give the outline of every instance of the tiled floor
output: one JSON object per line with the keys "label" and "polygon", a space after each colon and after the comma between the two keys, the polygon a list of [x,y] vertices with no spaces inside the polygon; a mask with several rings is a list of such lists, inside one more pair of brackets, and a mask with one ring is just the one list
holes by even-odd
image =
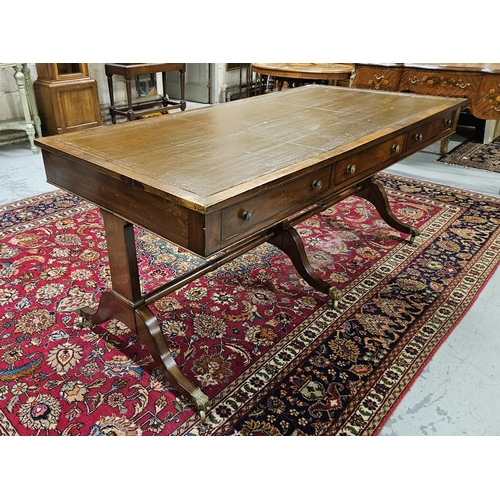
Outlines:
{"label": "tiled floor", "polygon": [[[397,435],[403,436],[416,435],[500,435],[500,326],[500,270],[497,270],[467,314],[439,350],[401,402],[382,430],[381,436]],[[499,197],[500,174],[446,165],[435,161],[438,157],[439,142],[424,151],[416,154],[386,171],[455,186]],[[41,153],[33,156],[27,142],[0,147],[0,205],[56,189],[46,183]],[[450,150],[472,133],[471,128],[463,128],[451,138]]]}

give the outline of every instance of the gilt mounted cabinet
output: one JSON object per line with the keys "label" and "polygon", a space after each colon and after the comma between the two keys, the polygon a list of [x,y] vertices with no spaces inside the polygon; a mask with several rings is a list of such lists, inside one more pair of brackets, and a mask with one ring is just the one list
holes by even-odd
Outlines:
{"label": "gilt mounted cabinet", "polygon": [[[351,80],[351,87],[356,88],[403,92],[426,95],[463,98],[468,100],[463,109],[477,120],[486,120],[486,125],[483,143],[488,143],[498,136],[498,123],[500,123],[500,64],[494,63],[355,63],[355,72]],[[446,153],[449,137],[441,142],[441,153]]]}

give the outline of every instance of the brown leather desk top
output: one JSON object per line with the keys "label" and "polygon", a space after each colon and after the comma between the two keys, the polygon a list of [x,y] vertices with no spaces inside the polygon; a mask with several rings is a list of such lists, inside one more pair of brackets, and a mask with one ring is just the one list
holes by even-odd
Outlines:
{"label": "brown leather desk top", "polygon": [[194,202],[206,211],[211,206],[241,191],[245,191],[273,178],[282,177],[322,161],[339,158],[355,148],[382,138],[393,130],[408,127],[434,113],[447,109],[455,101],[436,97],[421,98],[400,94],[383,94],[375,92],[325,86],[311,86],[284,93],[277,93],[135,122],[95,128],[77,133],[38,139],[38,145],[44,149],[58,151],[91,163],[91,168],[106,172],[109,176],[129,179],[162,196],[175,196],[180,204]]}

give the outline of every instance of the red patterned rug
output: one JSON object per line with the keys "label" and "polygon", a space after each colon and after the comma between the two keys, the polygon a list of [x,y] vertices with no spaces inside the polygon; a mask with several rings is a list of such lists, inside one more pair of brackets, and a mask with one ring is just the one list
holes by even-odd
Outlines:
{"label": "red patterned rug", "polygon": [[[211,398],[206,424],[202,425],[190,403],[169,387],[136,337],[115,320],[95,328],[76,328],[74,310],[85,305],[96,306],[101,293],[110,286],[104,231],[98,210],[88,202],[59,191],[0,207],[0,435],[375,435],[406,390],[472,302],[500,260],[500,200],[443,186],[382,174],[395,215],[422,230],[412,246],[383,222],[368,203],[354,196],[299,226],[313,265],[322,278],[335,284],[344,293],[337,310],[331,308],[327,298],[304,283],[281,251],[265,244],[154,304],[166,339],[184,373]],[[197,258],[138,228],[136,232],[142,282],[145,291],[192,267]]]}

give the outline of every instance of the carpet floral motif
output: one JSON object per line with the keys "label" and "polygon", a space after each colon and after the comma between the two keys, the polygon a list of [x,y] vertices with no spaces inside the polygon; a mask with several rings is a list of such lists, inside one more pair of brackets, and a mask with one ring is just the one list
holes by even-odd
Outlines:
{"label": "carpet floral motif", "polygon": [[[423,231],[413,245],[383,222],[370,204],[354,196],[298,226],[313,266],[321,276],[343,292],[338,309],[332,309],[329,299],[303,282],[282,252],[266,243],[153,304],[151,308],[160,321],[165,339],[180,368],[211,398],[206,422],[202,425],[192,405],[169,386],[136,336],[116,319],[95,327],[76,325],[76,308],[97,305],[100,295],[111,286],[103,226],[97,207],[61,191],[0,207],[0,435],[354,435],[375,433],[405,390],[472,301],[500,259],[499,200],[440,186],[382,174],[395,214]],[[137,227],[136,238],[143,290],[150,291],[165,281],[192,268],[200,259]]]}
{"label": "carpet floral motif", "polygon": [[498,139],[488,144],[484,144],[476,139],[471,139],[462,143],[437,161],[448,164],[480,169],[500,173],[500,140]]}

